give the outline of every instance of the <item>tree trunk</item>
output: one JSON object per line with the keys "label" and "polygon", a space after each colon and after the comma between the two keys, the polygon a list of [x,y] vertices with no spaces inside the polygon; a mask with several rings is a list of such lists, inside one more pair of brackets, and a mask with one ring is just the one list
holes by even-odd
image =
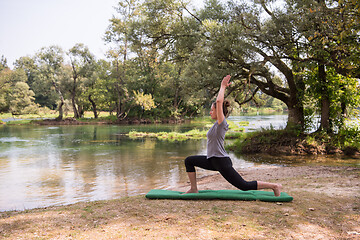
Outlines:
{"label": "tree trunk", "polygon": [[303,129],[304,125],[304,114],[303,107],[299,106],[296,104],[294,105],[288,106],[288,119],[286,128],[294,128],[292,127]]}
{"label": "tree trunk", "polygon": [[[180,101],[178,100],[180,91],[180,85],[178,81],[176,81],[180,79],[176,79],[175,82],[176,80],[175,85],[175,93],[173,107],[176,109],[174,110],[178,110],[179,105]],[[182,71],[181,67],[178,71],[178,76],[182,75],[181,74],[181,69]]]}
{"label": "tree trunk", "polygon": [[88,98],[91,103],[93,108],[94,118],[97,119],[98,117],[96,104],[91,98],[91,93],[88,97]]}
{"label": "tree trunk", "polygon": [[122,111],[121,105],[122,105],[121,99],[121,95],[120,90],[118,84],[115,85],[117,85],[116,89],[117,87],[118,102],[117,100],[116,106],[116,110],[117,114],[116,115],[119,120],[121,119]]}
{"label": "tree trunk", "polygon": [[78,119],[79,117],[80,119],[80,115],[78,110],[76,106],[75,97],[75,92],[72,92],[72,105],[74,113],[74,118]]}
{"label": "tree trunk", "polygon": [[83,118],[84,116],[84,110],[83,106],[79,105],[78,108],[78,112],[79,118]]}
{"label": "tree trunk", "polygon": [[55,119],[58,120],[62,120],[63,118],[63,108],[64,102],[65,102],[62,94],[55,81],[52,81],[53,87],[54,85],[55,90],[59,95],[60,100],[59,111],[59,116]]}
{"label": "tree trunk", "polygon": [[58,108],[59,110],[59,116],[55,119],[61,121],[63,118],[63,107],[64,103],[63,99],[62,99]]}
{"label": "tree trunk", "polygon": [[76,106],[76,99],[75,101],[76,95],[76,86],[78,75],[74,62],[73,62],[71,58],[71,63],[73,71],[73,83],[72,90],[70,90],[71,94],[72,105],[74,114],[74,118],[76,119],[80,118],[80,115]]}
{"label": "tree trunk", "polygon": [[76,87],[77,77],[75,74],[73,77],[74,81],[73,82],[73,87],[71,92],[72,108],[73,106],[74,118],[76,119],[80,118],[80,115],[78,110],[76,106]]}
{"label": "tree trunk", "polygon": [[325,67],[323,64],[319,64],[318,71],[318,76],[321,86],[321,121],[320,125],[319,130],[324,130],[328,132],[331,131],[330,126],[330,101],[328,93],[328,89],[326,77]]}

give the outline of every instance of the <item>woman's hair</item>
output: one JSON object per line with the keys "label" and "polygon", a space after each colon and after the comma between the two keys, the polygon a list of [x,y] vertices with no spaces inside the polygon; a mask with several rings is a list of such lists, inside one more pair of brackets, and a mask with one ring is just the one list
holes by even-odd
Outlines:
{"label": "woman's hair", "polygon": [[[230,102],[228,100],[224,100],[223,103],[223,113],[225,117],[228,117],[231,111],[230,106]],[[216,102],[213,102],[213,104],[216,110]]]}

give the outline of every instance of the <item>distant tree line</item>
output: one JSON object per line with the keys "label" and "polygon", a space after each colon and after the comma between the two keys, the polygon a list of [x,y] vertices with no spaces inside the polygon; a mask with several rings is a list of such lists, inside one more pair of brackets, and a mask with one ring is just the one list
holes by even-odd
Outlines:
{"label": "distant tree line", "polygon": [[13,70],[8,69],[4,55],[0,63],[0,111],[18,114],[34,111],[41,106],[59,110],[58,118],[62,119],[65,106],[70,106],[75,118],[83,117],[84,111],[92,110],[96,119],[100,110],[113,112],[119,120],[133,117],[142,118],[177,118],[197,115],[205,106],[209,107],[218,90],[220,80],[227,74],[231,74],[233,83],[226,96],[239,106],[251,103],[260,106],[266,104],[283,104],[288,110],[288,126],[305,130],[312,117],[318,113],[321,117],[320,129],[331,133],[344,125],[344,120],[358,114],[355,110],[359,107],[360,3],[355,0],[273,0],[231,1],[224,3],[217,0],[206,0],[203,8],[194,10],[181,0],[125,0],[116,5],[117,14],[111,20],[103,40],[110,45],[105,59],[97,59],[84,44],[77,44],[66,52],[57,46],[44,47],[33,56],[22,57],[15,62]]}

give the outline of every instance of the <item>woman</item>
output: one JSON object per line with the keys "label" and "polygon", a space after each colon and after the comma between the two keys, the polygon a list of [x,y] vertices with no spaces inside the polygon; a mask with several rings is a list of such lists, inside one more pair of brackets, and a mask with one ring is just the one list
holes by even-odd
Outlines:
{"label": "woman", "polygon": [[232,166],[232,162],[224,147],[225,134],[228,129],[228,124],[225,118],[228,114],[228,108],[230,104],[226,99],[224,102],[224,94],[227,87],[231,84],[230,81],[231,76],[228,75],[222,79],[220,90],[217,97],[216,102],[212,104],[210,114],[212,119],[216,121],[207,134],[207,156],[191,156],[186,158],[185,161],[186,170],[190,181],[191,187],[186,193],[198,193],[195,166],[208,170],[219,171],[222,176],[230,183],[234,186],[244,191],[248,190],[271,189],[273,190],[275,196],[280,196],[282,185],[272,183],[257,181],[253,181],[249,182],[244,180]]}

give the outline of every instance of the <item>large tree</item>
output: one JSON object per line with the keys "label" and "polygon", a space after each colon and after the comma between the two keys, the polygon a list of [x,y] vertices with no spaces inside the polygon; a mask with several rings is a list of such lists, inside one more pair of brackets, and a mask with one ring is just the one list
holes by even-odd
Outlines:
{"label": "large tree", "polygon": [[[359,12],[351,7],[355,5],[350,1],[321,0],[303,1],[286,1],[283,12],[288,15],[294,15],[296,20],[294,26],[299,39],[297,43],[300,54],[291,56],[287,58],[294,63],[301,64],[306,71],[310,72],[312,81],[307,83],[307,88],[312,90],[316,89],[318,98],[313,99],[319,103],[317,104],[321,117],[319,130],[323,130],[330,132],[339,127],[336,122],[340,123],[344,121],[338,121],[339,115],[334,109],[338,109],[337,105],[342,107],[341,112],[345,112],[347,108],[351,109],[357,101],[352,101],[349,97],[349,92],[353,92],[352,98],[357,100],[358,96],[352,89],[356,88],[358,84],[350,78],[355,77],[359,77],[359,59],[353,56],[359,56],[359,26],[355,19],[359,19]],[[336,77],[336,73],[344,76],[342,77]],[[316,71],[316,75],[311,74]]]}
{"label": "large tree", "polygon": [[[86,92],[85,86],[89,84],[84,85],[87,81],[91,82],[96,69],[96,62],[95,57],[90,51],[84,44],[75,44],[75,46],[71,48],[68,52],[69,57],[72,71],[72,79],[71,86],[69,90],[71,95],[71,100],[74,114],[74,118],[79,118],[83,116],[84,109],[83,104],[81,104],[79,99],[81,92]],[[82,102],[87,102],[88,98]],[[79,90],[82,86],[84,89]],[[89,101],[92,100],[90,96]]]}
{"label": "large tree", "polygon": [[63,74],[64,59],[64,55],[63,51],[60,47],[56,46],[51,46],[49,47],[45,47],[40,50],[37,54],[36,63],[38,67],[39,73],[36,80],[44,83],[52,89],[57,94],[59,101],[58,107],[59,115],[57,118],[59,120],[63,120],[63,107],[65,102],[64,95],[64,91],[61,86],[61,82]]}
{"label": "large tree", "polygon": [[116,7],[118,15],[110,19],[110,24],[105,34],[104,38],[106,42],[112,44],[112,49],[109,50],[107,54],[112,66],[111,75],[108,79],[109,81],[108,88],[109,92],[113,93],[112,97],[115,103],[116,115],[119,120],[126,118],[130,110],[129,103],[130,100],[129,93],[127,86],[129,81],[129,74],[131,66],[129,58],[130,52],[130,43],[129,36],[132,29],[132,24],[139,15],[138,6],[140,1],[134,0],[127,0],[125,1],[120,1]]}
{"label": "large tree", "polygon": [[[200,86],[206,87],[210,92],[214,92],[212,82],[222,74],[231,73],[235,78],[233,87],[230,91],[239,103],[244,103],[254,98],[259,90],[285,103],[289,109],[288,126],[297,125],[304,129],[304,101],[307,89],[318,89],[320,97],[312,100],[319,101],[321,117],[321,128],[332,131],[332,112],[338,104],[346,105],[354,102],[346,99],[346,95],[335,97],[337,92],[341,94],[357,87],[356,81],[350,81],[346,84],[334,84],[339,88],[329,87],[331,82],[327,76],[328,71],[333,68],[339,73],[349,77],[349,75],[355,76],[358,68],[358,60],[351,58],[351,53],[357,53],[359,38],[358,31],[350,31],[342,22],[350,22],[355,30],[355,25],[351,20],[354,16],[343,6],[335,1],[285,1],[280,5],[273,1],[255,1],[231,2],[226,6],[215,0],[206,1],[205,8],[200,11],[197,18],[202,26],[203,35],[192,55],[192,64],[188,65],[187,75],[196,77]],[[305,73],[309,71],[316,71],[315,81],[309,82]],[[277,81],[276,74],[282,77],[283,81]],[[332,77],[332,81],[336,79],[341,79]]]}

